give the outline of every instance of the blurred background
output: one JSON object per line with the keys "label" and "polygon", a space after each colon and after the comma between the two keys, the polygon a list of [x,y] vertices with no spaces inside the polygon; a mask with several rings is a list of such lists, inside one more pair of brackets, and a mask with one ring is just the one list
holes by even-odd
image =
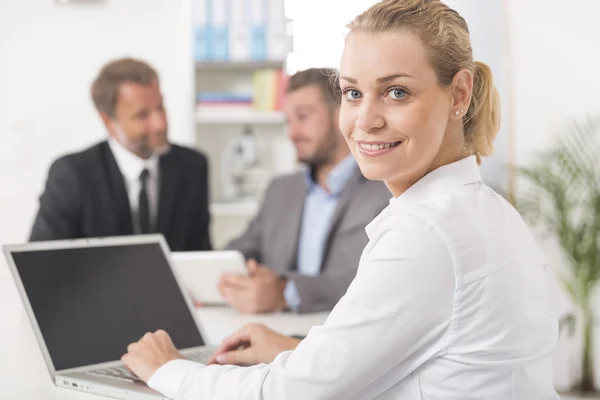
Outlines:
{"label": "blurred background", "polygon": [[[92,103],[88,89],[101,66],[109,60],[125,56],[139,57],[157,68],[168,113],[171,141],[201,149],[209,158],[213,244],[218,248],[243,229],[256,211],[265,187],[273,176],[297,169],[293,148],[288,141],[278,91],[286,75],[311,67],[338,67],[344,41],[345,25],[375,1],[369,0],[267,0],[249,16],[267,25],[262,41],[254,44],[235,33],[237,17],[224,9],[226,0],[211,9],[215,22],[231,30],[228,35],[216,34],[207,40],[205,28],[207,17],[201,0],[0,0],[0,244],[27,241],[51,161],[64,154],[79,150],[105,138],[107,134]],[[515,167],[530,165],[541,151],[552,147],[570,123],[600,111],[600,53],[595,49],[600,32],[600,2],[593,0],[446,0],[468,21],[476,59],[489,63],[494,73],[502,101],[502,129],[497,139],[495,155],[483,161],[482,168],[486,182],[512,201],[519,198],[528,184],[519,179]],[[570,314],[576,307],[559,282],[558,276],[569,272],[570,264],[556,237],[535,232],[548,258],[552,300],[559,316]],[[562,333],[555,355],[556,387],[568,388],[578,373],[581,341]],[[600,360],[600,346],[594,347],[594,358]],[[8,279],[7,271],[0,270],[0,279]]]}

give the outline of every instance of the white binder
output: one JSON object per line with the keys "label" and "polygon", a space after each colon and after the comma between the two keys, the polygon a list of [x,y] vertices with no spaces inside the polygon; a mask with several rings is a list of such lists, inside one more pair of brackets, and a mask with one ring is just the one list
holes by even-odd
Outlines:
{"label": "white binder", "polygon": [[229,21],[229,59],[232,61],[246,61],[251,59],[251,43],[250,20],[250,5],[248,4],[248,0],[230,0]]}
{"label": "white binder", "polygon": [[229,0],[209,0],[211,3],[209,9],[210,11],[209,20],[212,30],[212,59],[218,61],[227,61],[229,58],[229,35],[228,20]]}
{"label": "white binder", "polygon": [[266,29],[268,5],[267,0],[247,0],[250,7],[250,20],[251,42],[251,58],[254,60],[265,60],[267,56],[266,39]]}
{"label": "white binder", "polygon": [[284,0],[268,0],[268,14],[266,36],[267,59],[274,61],[284,61],[289,51],[288,47],[287,22],[284,9]]}
{"label": "white binder", "polygon": [[194,34],[194,55],[195,61],[200,62],[206,61],[209,57],[210,49],[210,31],[208,25],[208,0],[192,0],[192,23]]}

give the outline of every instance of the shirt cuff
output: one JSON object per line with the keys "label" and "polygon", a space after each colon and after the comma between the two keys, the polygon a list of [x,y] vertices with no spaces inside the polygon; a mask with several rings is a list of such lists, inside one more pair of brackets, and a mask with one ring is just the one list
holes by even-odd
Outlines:
{"label": "shirt cuff", "polygon": [[198,363],[182,359],[177,359],[168,362],[159,368],[150,378],[147,383],[149,387],[159,392],[172,399],[177,399],[179,394],[179,390],[182,383],[188,375],[199,368],[204,368],[203,364]]}
{"label": "shirt cuff", "polygon": [[288,279],[286,286],[284,290],[284,297],[286,301],[287,305],[292,311],[296,312],[299,310],[301,303],[301,299],[296,286],[293,280]]}

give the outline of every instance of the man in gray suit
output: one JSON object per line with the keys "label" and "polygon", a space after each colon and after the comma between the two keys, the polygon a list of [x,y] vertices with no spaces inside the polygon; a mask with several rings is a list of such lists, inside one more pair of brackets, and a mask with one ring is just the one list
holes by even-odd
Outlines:
{"label": "man in gray suit", "polygon": [[332,309],[344,294],[356,273],[361,253],[368,240],[364,228],[387,204],[391,195],[383,183],[367,180],[361,173],[338,127],[338,118],[342,91],[329,81],[334,71],[326,69],[310,69],[296,73],[290,79],[286,96],[285,110],[288,122],[288,133],[296,148],[298,160],[307,166],[305,171],[276,178],[269,187],[260,210],[243,235],[229,243],[227,248],[241,251],[248,261],[249,276],[223,275],[219,287],[222,294],[232,306],[243,312],[259,313],[290,309],[297,312],[312,312]]}

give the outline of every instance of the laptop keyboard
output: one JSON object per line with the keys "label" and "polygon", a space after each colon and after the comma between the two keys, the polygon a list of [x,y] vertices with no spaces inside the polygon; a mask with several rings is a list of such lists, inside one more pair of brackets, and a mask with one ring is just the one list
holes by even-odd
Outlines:
{"label": "laptop keyboard", "polygon": [[207,363],[209,359],[210,359],[217,349],[217,347],[204,347],[192,353],[191,353],[186,356],[189,360],[205,364]]}
{"label": "laptop keyboard", "polygon": [[[132,373],[129,369],[124,366],[120,366],[114,367],[87,372],[91,375],[112,378],[127,381],[140,381],[142,380]],[[206,363],[210,358],[216,349],[214,348],[205,347],[187,355],[187,359],[201,363]]]}
{"label": "laptop keyboard", "polygon": [[102,369],[88,372],[88,374],[92,375],[112,378],[129,381],[142,381],[125,367],[123,366],[121,367],[115,367]]}

